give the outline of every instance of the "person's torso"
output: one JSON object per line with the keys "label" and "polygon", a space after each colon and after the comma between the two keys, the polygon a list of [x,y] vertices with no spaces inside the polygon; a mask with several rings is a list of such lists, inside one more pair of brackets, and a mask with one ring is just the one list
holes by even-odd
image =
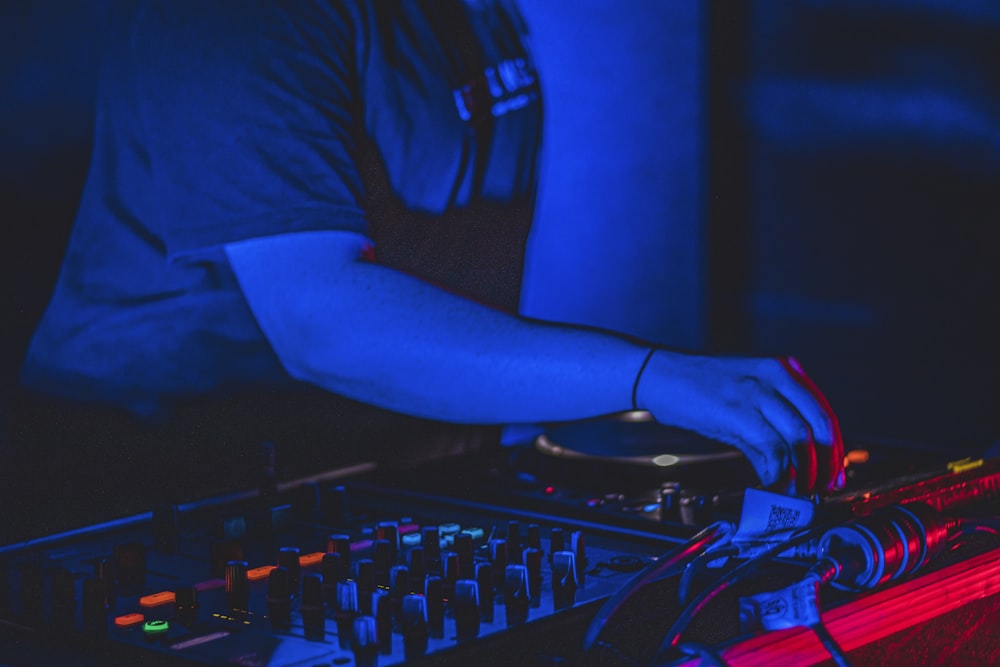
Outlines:
{"label": "person's torso", "polygon": [[[508,311],[516,309],[524,249],[530,220],[541,128],[541,111],[536,74],[524,45],[524,29],[509,2],[368,2],[351,7],[357,66],[356,161],[364,194],[363,202],[378,261]],[[152,195],[158,158],[143,143],[157,128],[147,126],[137,109],[131,69],[111,64],[103,82],[92,167],[56,291],[32,344],[21,380],[34,389],[67,397],[119,404],[143,413],[158,410],[161,399],[291,384],[257,326],[222,255],[202,261],[168,262],[165,244],[153,222],[163,204]],[[285,3],[263,3],[276,22],[291,11]]]}

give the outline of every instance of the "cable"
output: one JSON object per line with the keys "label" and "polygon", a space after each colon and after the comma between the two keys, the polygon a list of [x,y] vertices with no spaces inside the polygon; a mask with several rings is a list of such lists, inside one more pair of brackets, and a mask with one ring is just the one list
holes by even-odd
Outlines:
{"label": "cable", "polygon": [[699,667],[707,664],[711,667],[730,667],[715,648],[700,643],[692,642],[686,642],[677,648],[686,655],[692,656],[700,658],[700,662]]}
{"label": "cable", "polygon": [[986,518],[963,518],[957,519],[957,522],[959,531],[958,536],[967,535],[977,532],[983,532],[995,535],[1000,535],[1000,517],[990,517]]}
{"label": "cable", "polygon": [[757,567],[773,557],[794,547],[814,539],[828,528],[824,526],[811,529],[769,549],[746,561],[718,579],[714,586],[703,591],[688,604],[668,630],[656,653],[655,660],[659,660],[672,648],[680,643],[681,634],[688,626],[696,615],[713,599],[741,578],[748,575]]}
{"label": "cable", "polygon": [[[944,517],[931,506],[921,503],[912,503],[905,505],[891,505],[843,525],[815,527],[771,548],[730,571],[693,599],[674,621],[659,646],[654,659],[662,661],[680,642],[681,636],[697,614],[716,597],[739,580],[749,575],[763,563],[802,544],[818,538],[817,545],[824,557],[811,568],[805,578],[794,587],[807,584],[816,586],[816,617],[798,623],[804,625],[820,618],[818,589],[821,584],[829,584],[841,589],[858,591],[875,587],[914,573],[962,536],[979,531],[1000,533],[1000,518],[958,520]],[[814,629],[819,638],[841,664],[847,664],[843,654],[825,628]],[[781,595],[789,588],[774,593]]]}
{"label": "cable", "polygon": [[820,585],[825,585],[837,577],[840,573],[842,569],[841,563],[831,557],[826,556],[811,566],[805,577],[818,579]]}
{"label": "cable", "polygon": [[633,577],[613,596],[607,600],[592,620],[584,640],[583,648],[584,652],[590,650],[610,619],[636,591],[666,575],[671,570],[685,565],[703,552],[710,546],[730,533],[732,525],[726,522],[716,522],[705,528],[679,547],[667,552]]}
{"label": "cable", "polygon": [[817,623],[809,626],[819,640],[829,653],[837,667],[852,667],[846,656],[846,654],[829,632],[825,625],[821,621]]}
{"label": "cable", "polygon": [[692,582],[707,568],[708,563],[720,558],[725,558],[737,555],[740,551],[735,547],[728,547],[708,553],[703,553],[686,566],[681,576],[678,587],[678,604],[683,605],[687,602]]}
{"label": "cable", "polygon": [[834,580],[842,570],[841,563],[830,557],[824,557],[811,568],[806,577],[816,579],[817,583],[816,610],[818,622],[809,626],[823,645],[827,650],[838,667],[851,667],[845,653],[829,632],[822,620],[819,604],[818,588]]}
{"label": "cable", "polygon": [[634,657],[627,655],[620,649],[616,646],[608,642],[598,641],[595,646],[605,650],[627,667],[641,667],[638,662]]}

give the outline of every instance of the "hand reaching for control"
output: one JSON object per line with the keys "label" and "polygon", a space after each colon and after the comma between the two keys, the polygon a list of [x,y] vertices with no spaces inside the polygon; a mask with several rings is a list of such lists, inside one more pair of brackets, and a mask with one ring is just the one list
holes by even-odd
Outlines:
{"label": "hand reaching for control", "polygon": [[837,419],[826,399],[795,359],[733,358],[688,355],[658,349],[650,359],[637,385],[637,405],[648,410],[661,423],[684,428],[737,447],[747,457],[765,486],[793,480],[799,493],[828,492],[843,487],[843,444]]}

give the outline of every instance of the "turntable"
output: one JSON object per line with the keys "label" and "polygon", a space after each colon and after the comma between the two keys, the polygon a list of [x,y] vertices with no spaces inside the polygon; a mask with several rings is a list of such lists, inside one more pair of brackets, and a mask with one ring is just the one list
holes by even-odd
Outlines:
{"label": "turntable", "polygon": [[571,423],[557,426],[539,435],[534,442],[534,448],[540,453],[567,461],[586,461],[664,470],[692,469],[707,464],[723,464],[743,458],[738,450],[690,432],[657,423],[647,411],[625,412],[610,418]]}
{"label": "turntable", "polygon": [[[460,460],[438,462],[396,481],[401,485],[454,494],[495,503],[562,513],[581,519],[655,532],[682,540],[717,519],[733,520],[738,516],[744,488],[760,486],[751,464],[737,449],[696,434],[657,423],[647,411],[632,411],[584,421],[556,424],[521,434],[514,443],[495,451]],[[942,447],[863,436],[847,438],[847,488],[823,502],[834,505],[853,502],[867,490],[900,478],[924,479],[945,472],[955,452]]]}

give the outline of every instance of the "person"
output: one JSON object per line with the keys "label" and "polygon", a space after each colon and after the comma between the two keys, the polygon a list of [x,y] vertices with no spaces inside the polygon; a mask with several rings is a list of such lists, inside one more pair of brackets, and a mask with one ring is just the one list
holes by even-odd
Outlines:
{"label": "person", "polygon": [[836,488],[842,447],[835,414],[795,360],[714,357],[677,352],[612,332],[532,319],[517,314],[521,266],[530,225],[542,131],[541,86],[527,43],[527,29],[512,0],[376,1],[300,3],[149,0],[137,4],[126,36],[110,48],[102,78],[92,165],[57,287],[25,360],[21,382],[32,391],[65,400],[115,406],[153,422],[173,420],[177,406],[255,391],[286,406],[318,393],[346,400],[333,410],[341,424],[349,412],[370,406],[437,425],[491,425],[576,420],[633,409],[646,409],[659,421],[710,436],[743,450],[765,486],[777,482],[798,466],[800,489]]}

